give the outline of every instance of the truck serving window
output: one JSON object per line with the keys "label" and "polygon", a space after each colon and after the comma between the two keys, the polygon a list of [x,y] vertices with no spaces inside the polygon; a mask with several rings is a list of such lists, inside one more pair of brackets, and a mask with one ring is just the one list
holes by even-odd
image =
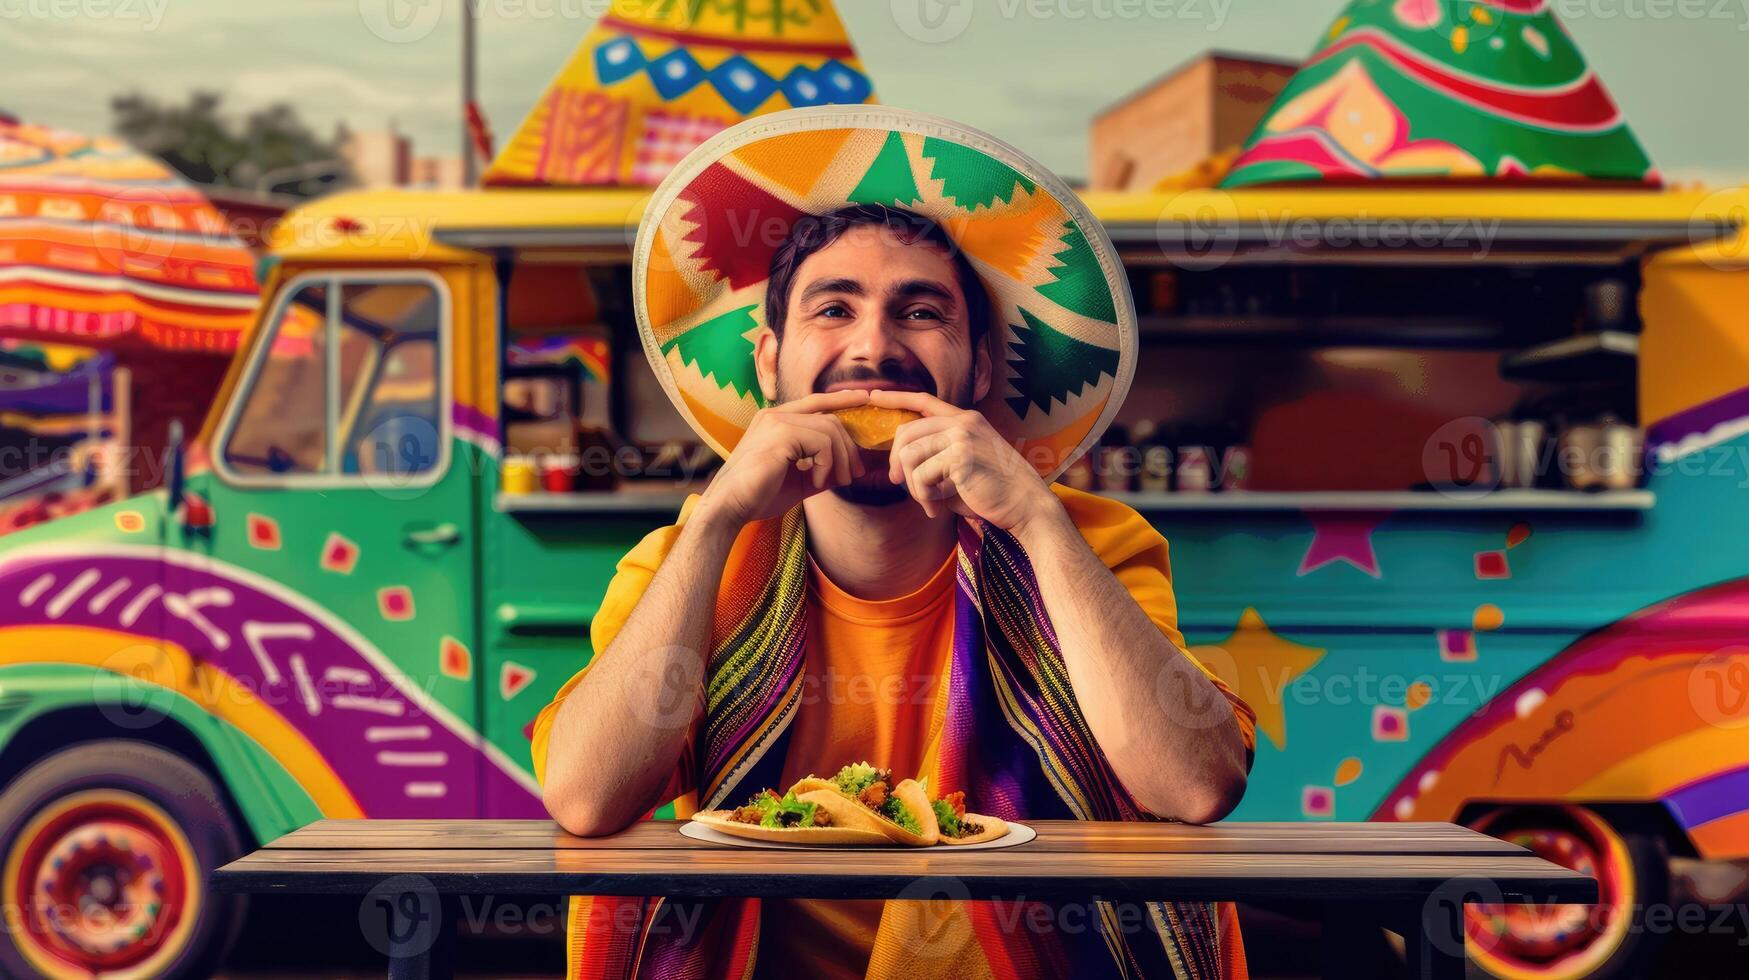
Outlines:
{"label": "truck serving window", "polygon": [[244,477],[331,475],[411,477],[437,469],[441,461],[443,299],[435,284],[422,280],[363,281],[347,278],[310,283],[297,288],[279,314],[246,390],[240,394],[235,420],[224,442],[223,458],[228,469]]}

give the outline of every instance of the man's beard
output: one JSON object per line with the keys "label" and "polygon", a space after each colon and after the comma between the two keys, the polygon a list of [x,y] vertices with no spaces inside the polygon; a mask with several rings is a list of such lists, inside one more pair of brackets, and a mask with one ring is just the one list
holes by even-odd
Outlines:
{"label": "man's beard", "polygon": [[[843,487],[834,487],[831,492],[847,503],[865,507],[891,507],[911,499],[907,485],[893,483],[888,479],[887,453],[877,453],[879,464],[868,466],[864,476]],[[820,393],[837,383],[859,381],[881,381],[937,395],[934,379],[926,370],[911,371],[893,362],[882,363],[878,369],[860,366],[824,373],[815,381],[814,392]],[[962,408],[969,407],[972,381],[969,375],[956,391],[951,391],[943,400]],[[801,396],[785,393],[780,373],[778,380],[779,403]]]}

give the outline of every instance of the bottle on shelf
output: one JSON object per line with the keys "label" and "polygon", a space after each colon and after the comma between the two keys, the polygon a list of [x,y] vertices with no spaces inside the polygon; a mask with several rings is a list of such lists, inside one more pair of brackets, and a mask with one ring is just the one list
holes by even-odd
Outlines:
{"label": "bottle on shelf", "polygon": [[543,457],[541,464],[541,484],[547,493],[569,493],[575,491],[579,467],[579,459],[575,454],[557,453]]}
{"label": "bottle on shelf", "polygon": [[1221,491],[1246,490],[1250,482],[1251,454],[1245,436],[1238,425],[1228,424],[1222,427],[1218,450],[1220,455],[1217,485]]}
{"label": "bottle on shelf", "polygon": [[1175,491],[1183,493],[1204,493],[1215,488],[1215,466],[1216,460],[1205,429],[1193,426],[1185,426],[1178,431],[1178,448],[1175,455]]}
{"label": "bottle on shelf", "polygon": [[1173,453],[1163,436],[1161,428],[1155,421],[1145,419],[1132,426],[1132,436],[1138,458],[1137,490],[1146,493],[1164,493],[1170,491],[1173,465]]}
{"label": "bottle on shelf", "polygon": [[622,444],[607,427],[585,423],[579,427],[577,435],[577,457],[579,465],[573,478],[574,489],[578,491],[597,492],[610,492],[617,489]]}
{"label": "bottle on shelf", "polygon": [[522,495],[537,493],[541,486],[534,459],[526,456],[506,456],[500,469],[501,489],[505,494]]}
{"label": "bottle on shelf", "polygon": [[1127,431],[1122,425],[1112,425],[1106,431],[1094,451],[1096,458],[1094,465],[1098,491],[1108,493],[1127,492],[1132,490],[1137,467]]}

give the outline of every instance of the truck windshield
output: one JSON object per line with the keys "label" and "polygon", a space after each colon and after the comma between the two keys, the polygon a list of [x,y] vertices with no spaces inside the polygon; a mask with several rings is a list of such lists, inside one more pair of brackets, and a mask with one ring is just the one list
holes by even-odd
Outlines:
{"label": "truck windshield", "polygon": [[283,304],[238,401],[235,420],[223,442],[223,457],[228,469],[240,476],[322,475],[412,475],[435,469],[440,457],[443,304],[438,290],[431,282],[400,280],[382,282],[324,280],[299,285]]}

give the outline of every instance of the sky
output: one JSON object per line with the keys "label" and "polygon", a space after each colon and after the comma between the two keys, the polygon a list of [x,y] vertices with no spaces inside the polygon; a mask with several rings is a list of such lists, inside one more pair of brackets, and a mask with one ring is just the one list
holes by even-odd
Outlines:
{"label": "sky", "polygon": [[[219,91],[237,113],[278,101],[289,102],[324,133],[341,120],[360,131],[396,125],[424,156],[459,153],[460,0],[0,0],[0,108],[22,118],[86,132],[109,132],[109,97],[134,90],[177,102],[197,87]],[[884,102],[933,112],[991,131],[1069,178],[1086,176],[1088,122],[1101,108],[1209,48],[1302,59],[1342,6],[1341,0],[838,0],[837,5]],[[1667,177],[1721,184],[1749,182],[1749,0],[1553,0],[1557,10]],[[606,6],[608,0],[481,0],[480,99],[499,141],[506,139]]]}

